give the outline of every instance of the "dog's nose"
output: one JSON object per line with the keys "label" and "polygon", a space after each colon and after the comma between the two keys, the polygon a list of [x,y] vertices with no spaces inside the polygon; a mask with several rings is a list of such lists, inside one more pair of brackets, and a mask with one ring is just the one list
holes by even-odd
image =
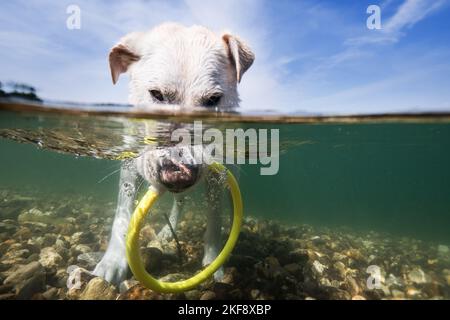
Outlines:
{"label": "dog's nose", "polygon": [[195,184],[197,180],[199,170],[198,165],[184,164],[184,163],[169,159],[164,159],[161,164],[159,175],[160,181],[169,191],[177,193],[185,190]]}

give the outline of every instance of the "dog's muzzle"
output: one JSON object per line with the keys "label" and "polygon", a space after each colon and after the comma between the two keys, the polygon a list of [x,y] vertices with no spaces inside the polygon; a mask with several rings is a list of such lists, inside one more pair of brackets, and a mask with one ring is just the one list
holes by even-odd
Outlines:
{"label": "dog's muzzle", "polygon": [[164,159],[161,164],[159,172],[159,180],[169,191],[177,193],[181,192],[194,185],[198,179],[199,169],[198,165],[185,164],[181,162],[177,162],[174,160],[168,159]]}

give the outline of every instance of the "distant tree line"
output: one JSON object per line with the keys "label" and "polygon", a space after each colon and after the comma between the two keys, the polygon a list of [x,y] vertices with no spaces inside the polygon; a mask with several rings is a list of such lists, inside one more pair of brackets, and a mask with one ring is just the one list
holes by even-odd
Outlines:
{"label": "distant tree line", "polygon": [[0,80],[0,98],[18,98],[30,100],[35,101],[42,101],[42,99],[37,96],[35,88],[29,85],[22,83],[18,83],[14,82],[2,83]]}

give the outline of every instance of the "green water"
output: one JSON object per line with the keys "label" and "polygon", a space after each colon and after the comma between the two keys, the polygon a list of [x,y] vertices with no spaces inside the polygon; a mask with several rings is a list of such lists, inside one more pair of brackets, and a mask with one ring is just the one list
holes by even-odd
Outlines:
{"label": "green water", "polygon": [[[252,124],[247,127],[279,128],[282,147],[279,174],[272,176],[260,176],[260,165],[241,165],[239,178],[244,200],[246,214],[291,223],[303,223],[317,226],[346,227],[363,232],[371,230],[386,232],[394,236],[406,236],[450,244],[450,124],[437,122],[395,123],[334,124]],[[0,139],[0,188],[19,190],[24,188],[38,191],[44,199],[47,194],[58,195],[77,194],[91,196],[94,200],[115,202],[119,177],[117,173],[103,179],[120,166],[120,161],[102,160],[90,157],[59,153],[39,148],[34,144],[19,143],[6,139]],[[3,121],[3,127],[13,128],[15,123],[19,123],[24,116],[17,116],[17,122]],[[30,128],[40,127],[32,118],[27,122]],[[107,130],[116,130],[109,125]],[[101,132],[102,127],[94,129]],[[229,126],[238,126],[232,122]]]}
{"label": "green water", "polygon": [[371,230],[386,231],[396,235],[405,235],[425,239],[450,242],[450,124],[408,124],[392,123],[388,124],[316,125],[297,125],[283,126],[280,135],[286,134],[290,139],[305,139],[315,142],[297,148],[283,155],[280,160],[280,171],[278,175],[271,177],[258,176],[255,168],[247,168],[242,180],[242,189],[248,190],[247,197],[248,210],[258,215],[290,221],[310,223],[316,225],[347,226],[364,231]]}

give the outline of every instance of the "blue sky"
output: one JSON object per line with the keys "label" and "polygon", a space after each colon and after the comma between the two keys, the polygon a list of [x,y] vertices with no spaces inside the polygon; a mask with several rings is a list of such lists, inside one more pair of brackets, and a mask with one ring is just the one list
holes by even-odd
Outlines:
{"label": "blue sky", "polygon": [[[450,0],[396,0],[372,1],[356,0],[322,1],[318,0],[278,1],[237,0],[223,1],[188,0],[184,1],[132,1],[45,0],[3,1],[0,7],[0,81],[19,81],[35,85],[43,98],[84,102],[127,102],[127,79],[123,76],[116,86],[112,86],[107,59],[108,51],[120,37],[131,31],[144,30],[164,21],[176,21],[187,25],[202,24],[218,32],[227,30],[239,35],[249,43],[256,55],[256,62],[243,78],[240,87],[243,110],[260,109],[273,109],[285,112],[303,111],[341,113],[393,112],[408,110],[450,110]],[[381,6],[382,30],[370,30],[366,27],[367,7],[372,4]],[[66,29],[67,8],[72,3],[81,8],[81,30]]]}

